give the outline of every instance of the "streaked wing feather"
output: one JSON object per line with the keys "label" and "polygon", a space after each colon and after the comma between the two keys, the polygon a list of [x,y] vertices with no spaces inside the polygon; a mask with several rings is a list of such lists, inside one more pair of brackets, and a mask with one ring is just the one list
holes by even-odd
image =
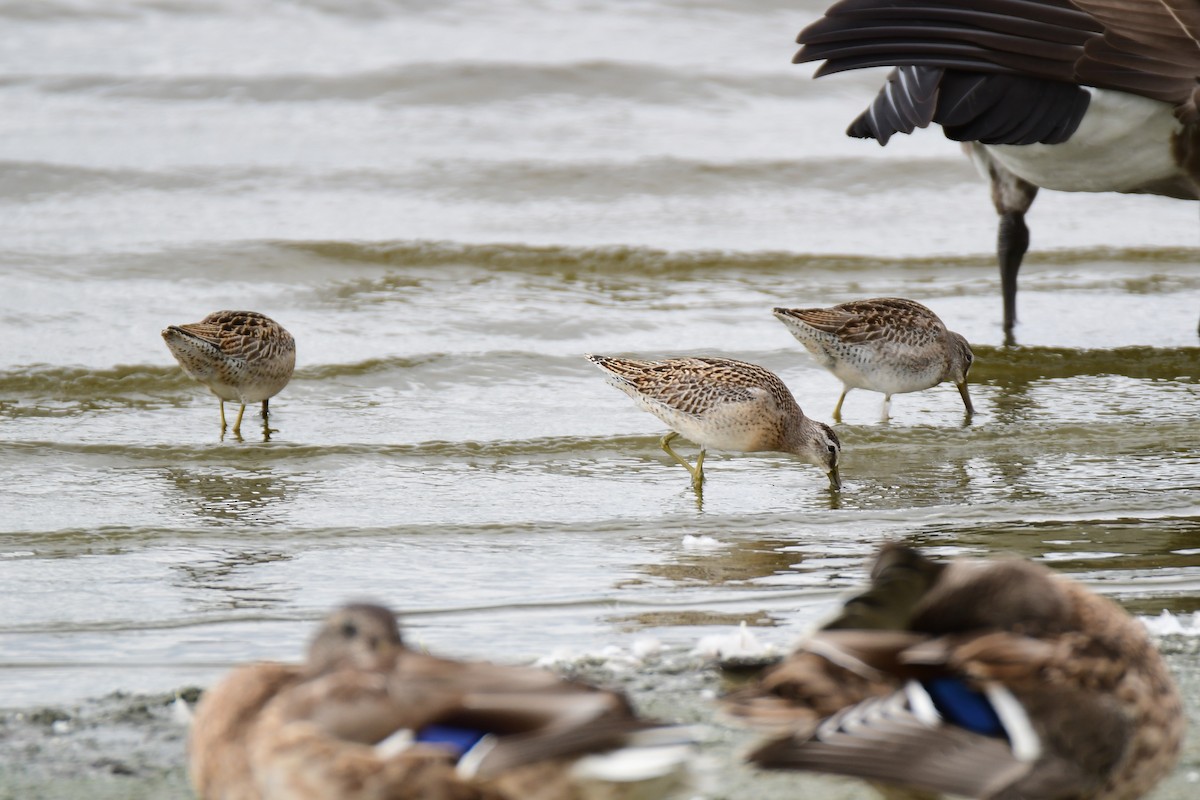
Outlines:
{"label": "streaked wing feather", "polygon": [[946,726],[932,728],[919,721],[903,703],[903,694],[897,693],[887,698],[867,700],[842,712],[823,723],[811,738],[784,737],[767,743],[751,753],[749,759],[765,768],[809,769],[971,797],[984,797],[1018,779],[1029,770],[1029,764],[1016,761],[1005,741]]}
{"label": "streaked wing feather", "polygon": [[[959,0],[841,0],[799,34],[795,62],[825,61],[816,75],[872,66],[923,67],[988,74],[1000,74],[1124,91],[1177,105],[1182,119],[1196,121],[1197,79],[1200,75],[1200,5],[1192,0],[1165,0],[1131,3],[1126,0],[979,0],[967,6]],[[1040,123],[1025,130],[1025,140],[1033,136],[1033,130],[1048,130],[1049,108],[1039,110]],[[992,131],[990,142],[1022,144],[1021,138]],[[903,115],[905,102],[891,106],[907,126],[914,119]],[[877,98],[877,119],[885,101]],[[891,132],[905,132],[904,124]]]}

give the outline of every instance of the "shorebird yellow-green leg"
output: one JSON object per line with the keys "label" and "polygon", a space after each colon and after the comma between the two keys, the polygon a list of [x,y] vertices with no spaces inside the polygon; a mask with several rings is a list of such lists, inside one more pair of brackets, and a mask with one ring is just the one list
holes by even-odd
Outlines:
{"label": "shorebird yellow-green leg", "polygon": [[263,422],[263,430],[264,434],[268,439],[270,434],[278,431],[269,427],[269,398],[262,401],[261,415]]}
{"label": "shorebird yellow-green leg", "polygon": [[835,421],[840,422],[841,420],[841,412],[844,400],[851,388],[845,385],[831,416]]}
{"label": "shorebird yellow-green leg", "polygon": [[227,425],[224,408],[224,400],[219,398],[220,408],[220,412],[222,427],[222,433],[226,430],[228,426]]}
{"label": "shorebird yellow-green leg", "polygon": [[694,467],[670,447],[670,442],[679,437],[678,433],[672,431],[664,435],[660,441],[660,445],[664,451],[668,454],[687,470],[691,474],[693,487],[698,491],[703,483],[703,470],[702,465],[705,451],[701,450],[695,467]]}
{"label": "shorebird yellow-green leg", "polygon": [[244,414],[246,405],[241,403],[239,413],[236,420],[232,430],[234,434],[240,434],[240,427]]}

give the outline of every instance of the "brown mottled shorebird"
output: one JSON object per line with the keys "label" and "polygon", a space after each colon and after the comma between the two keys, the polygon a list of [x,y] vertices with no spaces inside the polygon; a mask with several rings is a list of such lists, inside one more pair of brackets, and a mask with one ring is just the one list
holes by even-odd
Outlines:
{"label": "brown mottled shorebird", "polygon": [[[677,727],[658,727],[636,717],[624,695],[567,680],[541,669],[447,660],[406,648],[391,610],[373,604],[351,604],[328,616],[310,645],[307,664],[258,663],[239,667],[203,696],[195,712],[188,748],[190,778],[200,800],[584,800],[590,797],[623,798],[625,789],[641,797],[662,797],[683,778],[691,755],[689,730]],[[619,749],[621,755],[650,753],[631,768],[603,753]],[[588,786],[604,786],[595,796],[588,793]]]}
{"label": "brown mottled shorebird", "polygon": [[[777,451],[791,453],[827,472],[832,489],[839,489],[840,442],[830,426],[807,418],[784,383],[774,374],[759,365],[718,357],[691,357],[651,361],[596,355],[585,356],[609,375],[609,382],[632,398],[639,407],[655,415],[672,429],[659,441],[662,448],[691,473],[693,488],[700,493],[704,479],[703,462],[707,448],[740,452]],[[694,468],[671,448],[670,442],[681,435],[702,447]]]}
{"label": "brown mottled shorebird", "polygon": [[920,303],[902,298],[878,298],[850,302],[827,308],[796,309],[774,308],[774,314],[820,363],[843,382],[844,387],[833,413],[834,421],[840,421],[843,402],[850,389],[859,388],[885,393],[881,419],[889,419],[891,395],[927,389],[949,379],[956,384],[968,414],[974,413],[966,381],[973,359],[971,348],[964,337],[948,330],[937,315]]}
{"label": "brown mottled shorebird", "polygon": [[279,324],[262,314],[249,311],[218,311],[207,316],[201,322],[167,327],[161,334],[171,352],[187,374],[207,387],[220,401],[222,432],[227,426],[224,409],[224,401],[238,402],[241,406],[232,431],[238,435],[246,405],[261,401],[264,426],[268,418],[268,401],[288,384],[294,371],[296,347],[293,337]]}
{"label": "brown mottled shorebird", "polygon": [[775,736],[747,756],[760,767],[828,772],[921,791],[992,800],[1131,800],[1142,796],[1170,772],[1180,752],[1185,723],[1181,698],[1166,665],[1142,624],[1113,602],[1043,566],[1019,559],[933,562],[907,546],[888,545],[873,566],[871,588],[846,603],[843,612],[751,687],[725,697],[723,710]]}

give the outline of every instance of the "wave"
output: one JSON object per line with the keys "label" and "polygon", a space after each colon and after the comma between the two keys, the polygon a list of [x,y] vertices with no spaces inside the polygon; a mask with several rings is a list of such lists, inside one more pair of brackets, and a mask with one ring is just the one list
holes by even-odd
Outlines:
{"label": "wave", "polygon": [[1138,379],[1163,380],[1195,383],[1200,379],[1195,366],[1200,363],[1200,347],[1161,348],[1145,346],[1120,347],[1111,349],[1083,349],[1044,347],[1000,347],[974,346],[975,361],[971,373],[971,380],[998,383],[1016,383],[1034,380],[1068,378],[1084,376],[1116,375]]}
{"label": "wave", "polygon": [[881,162],[859,159],[821,159],[718,161],[676,158],[643,158],[639,159],[558,163],[539,160],[478,161],[468,160],[429,161],[414,169],[359,169],[298,172],[288,168],[193,168],[162,170],[130,168],[93,168],[70,164],[28,161],[0,161],[3,183],[0,200],[30,201],[61,194],[77,195],[126,191],[242,192],[248,189],[280,188],[303,191],[362,191],[395,194],[404,192],[459,200],[507,202],[563,197],[594,203],[635,196],[725,196],[738,192],[778,191],[791,193],[805,189],[858,192],[883,187],[901,178],[909,187],[944,189],[977,179],[962,159],[927,159]]}
{"label": "wave", "polygon": [[[996,267],[991,255],[962,256],[892,257],[816,254],[782,251],[667,250],[632,246],[577,247],[548,245],[542,246],[503,243],[483,244],[413,240],[364,242],[360,241],[320,241],[272,241],[267,245],[328,260],[396,267],[434,267],[466,265],[491,269],[541,273],[600,273],[681,274],[711,270],[747,270],[763,273],[791,273],[797,270],[861,271],[892,270],[928,271],[930,267]],[[1038,253],[1039,263],[1067,266],[1102,261],[1124,262],[1141,265],[1194,264],[1197,251],[1191,248],[1078,248]]]}
{"label": "wave", "polygon": [[569,63],[530,63],[494,62],[414,63],[377,70],[331,75],[314,73],[230,75],[150,76],[112,73],[43,75],[9,74],[0,80],[0,87],[30,89],[49,94],[80,94],[159,101],[192,102],[220,101],[266,103],[365,102],[413,106],[470,106],[521,101],[541,97],[569,97],[583,101],[607,100],[658,105],[686,105],[725,98],[800,98],[813,92],[812,84],[787,73],[733,74],[637,63],[598,60]]}
{"label": "wave", "polygon": [[199,169],[160,171],[126,168],[93,168],[69,164],[29,161],[0,161],[0,174],[3,178],[3,187],[0,191],[0,199],[26,202],[53,195],[70,194],[74,195],[144,190],[165,191],[211,190],[216,185],[226,184],[229,191],[261,178],[265,170],[242,171]]}
{"label": "wave", "polygon": [[470,265],[495,270],[556,274],[563,273],[633,273],[662,275],[681,274],[710,270],[742,269],[766,272],[788,273],[798,269],[874,271],[884,267],[925,269],[934,264],[954,264],[968,266],[993,265],[991,257],[885,259],[859,256],[814,255],[780,251],[737,252],[714,250],[675,251],[633,246],[573,247],[511,244],[471,244],[454,242],[405,240],[388,242],[322,241],[278,241],[271,243],[275,247],[335,261],[415,268]]}

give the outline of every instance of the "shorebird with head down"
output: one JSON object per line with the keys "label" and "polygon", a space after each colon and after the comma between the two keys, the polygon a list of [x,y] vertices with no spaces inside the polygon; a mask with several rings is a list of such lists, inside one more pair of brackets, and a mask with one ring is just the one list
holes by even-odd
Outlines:
{"label": "shorebird with head down", "polygon": [[832,415],[835,422],[840,422],[843,402],[850,389],[859,388],[884,393],[882,420],[889,419],[891,395],[923,390],[949,380],[957,386],[968,416],[974,413],[966,381],[973,359],[972,350],[963,336],[949,330],[937,315],[920,303],[902,298],[879,298],[845,303],[828,308],[791,309],[775,308],[774,314],[820,363],[843,382],[843,389]]}
{"label": "shorebird with head down", "polygon": [[[839,463],[842,445],[830,426],[807,418],[784,383],[773,373],[756,364],[716,357],[686,357],[652,361],[590,354],[587,358],[609,376],[609,383],[628,395],[639,407],[657,416],[672,430],[660,439],[661,448],[691,473],[693,489],[700,494],[704,479],[703,465],[706,449],[746,452],[789,452],[825,471],[833,490],[840,489]],[[671,442],[680,435],[702,447],[694,467],[671,447]]]}
{"label": "shorebird with head down", "polygon": [[290,381],[295,367],[296,346],[292,335],[275,321],[260,313],[248,311],[219,311],[208,315],[200,322],[167,327],[161,334],[172,354],[187,374],[205,386],[219,398],[222,432],[227,428],[224,407],[226,401],[239,402],[240,408],[232,432],[238,436],[246,405],[260,402],[265,430],[267,425],[269,399],[280,392]]}

